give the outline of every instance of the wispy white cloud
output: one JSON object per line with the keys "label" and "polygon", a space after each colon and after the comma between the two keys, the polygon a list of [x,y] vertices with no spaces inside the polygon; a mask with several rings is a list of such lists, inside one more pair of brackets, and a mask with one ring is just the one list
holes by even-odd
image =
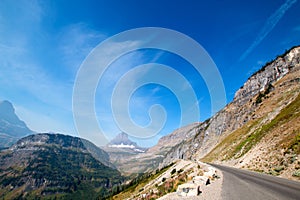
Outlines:
{"label": "wispy white cloud", "polygon": [[[18,11],[15,17],[6,12],[1,12],[2,17],[13,23],[9,23],[1,21],[0,26],[1,31],[0,34],[1,41],[0,46],[0,71],[1,69],[0,78],[2,85],[3,83],[13,87],[17,87],[25,89],[32,91],[39,87],[43,87],[47,74],[38,66],[37,61],[33,58],[29,50],[31,48],[30,44],[32,35],[31,31],[25,31],[24,27],[30,24],[30,25],[36,29],[40,26],[40,21],[43,14],[37,2],[38,1],[30,1],[28,2],[22,1],[15,5],[11,5],[9,3],[5,6],[8,11],[13,7]],[[29,12],[23,11],[27,9],[31,11]],[[16,24],[20,24],[19,26],[15,26]],[[2,13],[7,13],[5,15]]]}
{"label": "wispy white cloud", "polygon": [[269,17],[261,30],[254,41],[250,46],[242,55],[239,60],[240,61],[244,60],[262,41],[274,28],[276,25],[288,10],[291,6],[297,2],[297,0],[287,0],[284,4]]}
{"label": "wispy white cloud", "polygon": [[295,27],[294,26],[293,30],[299,32],[300,32],[300,25],[299,25]]}
{"label": "wispy white cloud", "polygon": [[92,50],[97,45],[102,41],[108,37],[104,34],[92,29],[86,24],[81,22],[64,27],[62,31],[58,35],[58,39],[59,43],[58,45],[59,51],[62,56],[62,60],[66,67],[67,67],[74,72],[76,72],[81,64],[85,58]]}
{"label": "wispy white cloud", "polygon": [[[105,35],[89,28],[83,23],[74,24],[64,28],[50,36],[45,32],[44,25],[45,9],[49,9],[41,1],[18,1],[18,3],[7,1],[0,1],[0,94],[1,98],[11,100],[18,109],[18,114],[23,117],[23,120],[28,122],[30,126],[33,130],[40,131],[50,130],[64,132],[73,130],[72,117],[72,98],[73,80],[75,77],[75,73],[81,63],[92,48],[105,38]],[[52,49],[51,52],[40,53],[46,49]],[[54,57],[58,59],[59,66],[55,64]],[[22,97],[25,93],[29,98]],[[53,53],[53,57],[47,56]]]}
{"label": "wispy white cloud", "polygon": [[3,87],[7,87],[12,89],[25,91],[41,101],[45,103],[63,107],[67,107],[64,103],[63,97],[56,94],[67,94],[66,90],[69,85],[58,80],[54,80],[41,65],[38,60],[34,56],[32,59],[31,53],[26,50],[31,48],[26,45],[17,44],[17,43],[11,46],[7,46],[1,45],[0,66],[1,73],[0,74],[0,82]]}

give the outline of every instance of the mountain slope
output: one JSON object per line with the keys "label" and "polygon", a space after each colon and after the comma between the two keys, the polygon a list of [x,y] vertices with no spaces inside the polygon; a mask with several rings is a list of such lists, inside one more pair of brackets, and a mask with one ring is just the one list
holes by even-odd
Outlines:
{"label": "mountain slope", "polygon": [[[6,199],[19,198],[56,197],[73,199],[75,198],[80,199],[84,198],[93,199],[97,197],[103,197],[109,194],[109,190],[115,185],[121,184],[124,180],[118,171],[104,164],[108,159],[107,153],[100,149],[94,154],[99,156],[100,151],[102,155],[101,162],[92,156],[88,149],[92,147],[97,148],[91,143],[85,140],[82,141],[80,138],[57,134],[37,134],[23,138],[10,148],[1,152],[0,157],[0,196]],[[87,148],[84,144],[88,144]]]}
{"label": "mountain slope", "polygon": [[300,180],[300,161],[298,160],[300,153],[300,73],[299,69],[283,78],[274,85],[275,89],[271,92],[261,101],[259,94],[256,98],[259,102],[259,108],[252,114],[258,118],[252,119],[243,126],[226,137],[209,153],[203,159],[209,162],[220,162],[234,166],[253,170],[297,180]]}
{"label": "mountain slope", "polygon": [[8,101],[0,101],[0,148],[4,148],[10,146],[20,138],[33,133],[27,126],[24,122],[20,120],[16,114],[12,104]]}
{"label": "mountain slope", "polygon": [[[235,133],[246,140],[239,147],[244,152],[245,148],[250,149],[254,148],[263,135],[267,134],[248,135],[249,131],[255,126],[258,130],[269,123],[279,124],[277,121],[272,122],[279,113],[284,112],[288,105],[296,99],[299,94],[299,80],[300,76],[299,72],[300,64],[300,47],[295,47],[280,56],[273,61],[268,63],[260,70],[251,76],[245,83],[236,93],[233,101],[226,106],[212,117],[204,122],[191,129],[188,139],[185,131],[177,136],[182,140],[169,149],[165,154],[159,165],[160,168],[168,165],[178,159],[201,159],[211,151],[226,138]],[[286,135],[278,135],[282,140],[284,137],[297,139],[287,139],[295,149],[298,144],[298,136],[299,131],[296,124],[300,123],[295,116],[293,124],[289,124],[289,119],[279,126],[283,126],[285,124],[293,130]],[[229,142],[221,148],[230,149],[223,154],[231,153],[230,148],[236,144]],[[216,159],[205,157],[205,160],[213,161]],[[298,111],[296,110],[291,110],[296,116]],[[249,146],[244,147],[245,144],[253,144]],[[293,156],[294,160],[299,153]],[[250,137],[251,142],[245,138]],[[276,129],[270,129],[269,132],[271,132]],[[284,152],[283,148],[278,149]],[[297,165],[294,170],[299,167]]]}
{"label": "mountain slope", "polygon": [[[157,197],[166,193],[164,189],[168,192],[176,191],[178,184],[175,178],[186,175],[181,167],[177,169],[161,174],[165,169],[172,167],[172,163],[200,163],[199,160],[206,162],[214,162],[276,175],[291,179],[300,180],[300,74],[300,46],[293,48],[266,65],[260,70],[251,76],[236,93],[234,99],[214,116],[202,123],[196,123],[180,128],[159,140],[158,144],[141,154],[132,157],[122,166],[134,172],[144,172],[151,171],[145,177],[135,182],[131,187],[119,194],[114,196],[114,200],[128,198],[137,199]],[[182,199],[175,193],[162,198],[169,199]],[[196,177],[188,176],[188,180],[181,180],[182,184]],[[192,188],[190,183],[185,185],[187,192]],[[210,186],[215,194],[215,185]],[[205,198],[201,193],[199,199]],[[170,181],[166,176],[170,174]]]}

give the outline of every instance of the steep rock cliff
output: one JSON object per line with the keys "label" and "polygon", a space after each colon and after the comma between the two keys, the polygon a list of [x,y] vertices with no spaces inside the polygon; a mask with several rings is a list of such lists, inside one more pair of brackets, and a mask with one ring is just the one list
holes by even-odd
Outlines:
{"label": "steep rock cliff", "polygon": [[210,151],[226,136],[242,126],[252,119],[258,118],[260,116],[255,115],[254,111],[259,107],[259,100],[272,90],[274,89],[273,85],[287,74],[297,71],[300,65],[300,47],[295,47],[278,57],[273,61],[268,63],[257,72],[250,77],[245,83],[236,93],[232,102],[226,106],[212,117],[194,128],[193,134],[187,140],[182,134],[183,139],[181,143],[175,145],[166,155],[166,156],[160,164],[160,167],[166,166],[177,159],[198,159],[203,157]]}

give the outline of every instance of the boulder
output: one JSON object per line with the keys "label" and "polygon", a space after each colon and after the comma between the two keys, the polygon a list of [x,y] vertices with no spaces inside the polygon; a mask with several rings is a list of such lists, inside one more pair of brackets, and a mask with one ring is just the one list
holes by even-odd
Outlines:
{"label": "boulder", "polygon": [[179,196],[188,196],[186,197],[193,196],[198,196],[201,192],[200,187],[201,186],[194,183],[184,183],[186,184],[179,185],[177,189],[177,191],[176,191]]}

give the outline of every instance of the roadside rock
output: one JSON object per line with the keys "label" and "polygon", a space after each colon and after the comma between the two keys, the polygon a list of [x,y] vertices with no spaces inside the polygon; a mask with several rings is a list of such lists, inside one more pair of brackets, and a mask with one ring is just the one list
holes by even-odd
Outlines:
{"label": "roadside rock", "polygon": [[204,180],[211,180],[207,178],[207,174],[202,176],[195,176],[193,180],[194,182],[187,183],[185,184],[179,185],[177,191],[173,193],[170,193],[158,199],[161,200],[177,200],[186,199],[207,200],[222,200],[221,195],[223,179],[223,175],[221,171],[217,170],[211,182],[211,184],[206,185]]}

